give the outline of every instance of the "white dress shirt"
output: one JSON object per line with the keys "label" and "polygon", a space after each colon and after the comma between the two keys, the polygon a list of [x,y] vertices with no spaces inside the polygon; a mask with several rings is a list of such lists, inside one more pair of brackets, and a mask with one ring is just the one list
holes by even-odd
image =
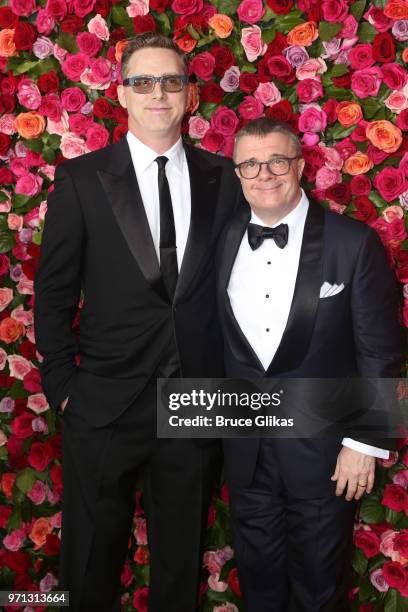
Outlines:
{"label": "white dress shirt", "polygon": [[[309,203],[303,189],[300,202],[288,215],[280,220],[274,227],[283,223],[287,224],[289,229],[288,242],[285,248],[279,248],[273,239],[265,239],[260,247],[253,251],[249,245],[247,231],[243,237],[233,267],[227,291],[234,315],[241,329],[265,370],[267,370],[281,341],[287,322],[294,293],[304,229]],[[350,439],[345,437],[342,442],[345,446],[369,455],[386,459],[389,455],[389,451]],[[263,226],[267,225],[252,212],[251,222]]]}
{"label": "white dress shirt", "polygon": [[[176,238],[178,268],[180,272],[188,235],[191,213],[191,199],[190,182],[187,161],[181,137],[169,150],[162,154],[168,158],[165,169],[172,201]],[[127,139],[142,199],[158,259],[160,263],[160,211],[158,187],[158,165],[155,161],[159,154],[144,144],[132,133],[128,130]]]}

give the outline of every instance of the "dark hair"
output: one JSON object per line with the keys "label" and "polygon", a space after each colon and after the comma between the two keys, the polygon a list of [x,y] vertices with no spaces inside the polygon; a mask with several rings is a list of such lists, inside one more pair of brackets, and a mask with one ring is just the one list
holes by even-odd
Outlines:
{"label": "dark hair", "polygon": [[239,130],[235,137],[234,156],[235,158],[235,150],[240,139],[245,136],[254,136],[262,138],[270,134],[278,132],[288,136],[295,148],[296,155],[302,156],[302,147],[298,138],[291,129],[288,124],[271,119],[267,117],[261,117],[254,120],[250,121]]}
{"label": "dark hair", "polygon": [[132,55],[139,50],[147,48],[157,48],[170,50],[177,54],[181,60],[186,74],[188,74],[188,58],[172,39],[158,33],[152,32],[147,32],[129,39],[128,40],[123,52],[121,60],[121,74],[122,78],[126,78],[129,61]]}

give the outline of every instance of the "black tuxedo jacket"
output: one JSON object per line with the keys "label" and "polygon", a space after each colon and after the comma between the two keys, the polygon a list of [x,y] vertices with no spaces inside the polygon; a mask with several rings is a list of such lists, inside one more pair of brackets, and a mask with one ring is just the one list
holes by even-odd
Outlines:
{"label": "black tuxedo jacket", "polygon": [[[266,372],[247,341],[234,316],[228,296],[227,289],[233,265],[250,217],[250,210],[247,205],[240,207],[222,237],[218,253],[218,271],[217,290],[219,311],[224,338],[226,376],[236,378],[282,377],[295,378],[400,377],[402,361],[401,333],[398,320],[398,304],[395,278],[387,263],[383,247],[376,233],[367,225],[326,210],[311,201],[306,220],[294,295],[286,328],[273,360]],[[333,440],[281,440],[276,440],[276,451],[287,486],[300,495],[320,495],[333,486],[330,479],[341,443],[333,444]],[[230,483],[247,487],[251,482],[258,454],[259,439],[224,439],[224,446]],[[324,281],[346,285],[343,291],[331,297],[320,299],[320,289]],[[392,448],[394,441],[390,439],[370,440],[358,439],[384,448]]]}
{"label": "black tuxedo jacket", "polygon": [[[38,348],[44,359],[41,367],[44,389],[52,407],[57,408],[62,400],[80,388],[85,410],[92,411],[92,423],[103,424],[112,421],[135,399],[155,373],[164,353],[175,336],[182,375],[188,377],[223,376],[221,336],[216,314],[214,257],[216,241],[221,230],[232,213],[240,196],[239,184],[230,161],[190,146],[185,146],[191,184],[191,219],[187,243],[173,304],[169,303],[160,274],[160,270],[126,138],[117,143],[92,153],[65,162],[57,168],[54,191],[50,194],[42,244],[40,266],[36,279],[35,325]],[[81,315],[79,340],[73,332],[72,325],[82,289],[84,296],[84,307]],[[80,355],[80,366],[76,366],[75,355]]]}

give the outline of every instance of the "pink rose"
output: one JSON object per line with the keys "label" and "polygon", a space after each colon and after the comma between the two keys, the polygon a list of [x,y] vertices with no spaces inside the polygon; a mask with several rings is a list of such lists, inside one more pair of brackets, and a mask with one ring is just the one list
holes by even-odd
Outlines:
{"label": "pink rose", "polygon": [[9,367],[11,376],[19,380],[23,380],[25,375],[29,373],[32,368],[32,364],[25,358],[20,355],[9,355],[8,358]]}
{"label": "pink rose", "polygon": [[39,9],[36,20],[35,24],[37,29],[39,33],[46,35],[50,34],[55,26],[55,21],[52,16],[49,15],[45,9]]}
{"label": "pink rose", "polygon": [[310,132],[314,133],[318,132],[322,132],[326,129],[327,123],[327,115],[318,105],[312,104],[302,112],[299,118],[298,123],[299,130],[302,132]]}
{"label": "pink rose", "polygon": [[317,189],[327,189],[331,186],[341,182],[341,174],[338,170],[332,169],[326,166],[324,166],[317,170],[316,177],[316,185]]}
{"label": "pink rose", "polygon": [[311,58],[303,63],[296,71],[296,76],[299,81],[307,79],[314,79],[317,75],[322,74],[327,71],[327,64],[323,59],[319,58]]}
{"label": "pink rose", "polygon": [[342,38],[350,39],[356,36],[359,24],[356,20],[353,15],[349,14],[343,22],[343,26],[338,35]]}
{"label": "pink rose", "polygon": [[28,17],[33,13],[36,7],[36,3],[35,0],[9,0],[9,5],[11,9],[14,14],[19,16]]}
{"label": "pink rose", "polygon": [[32,295],[34,292],[34,285],[33,280],[28,279],[23,273],[17,285],[17,288],[20,293],[24,295]]}
{"label": "pink rose", "polygon": [[241,43],[244,49],[247,58],[249,62],[255,61],[259,56],[264,55],[267,49],[266,43],[263,43],[261,36],[261,29],[255,25],[250,27],[241,29]]}
{"label": "pink rose", "polygon": [[74,14],[75,14],[80,17],[84,17],[90,13],[93,9],[95,5],[96,0],[74,0],[73,4],[74,6]]}
{"label": "pink rose", "polygon": [[90,20],[87,25],[89,32],[97,37],[102,40],[108,41],[110,37],[109,29],[105,20],[100,14],[98,14]]}
{"label": "pink rose", "polygon": [[362,195],[368,196],[371,191],[371,183],[370,178],[363,174],[364,175],[353,176],[350,182],[350,186],[352,194],[358,196],[364,196]]}
{"label": "pink rose", "polygon": [[68,114],[66,110],[63,110],[61,117],[58,121],[48,118],[47,123],[47,130],[49,134],[57,134],[62,136],[62,135],[69,130]]}
{"label": "pink rose", "polygon": [[27,407],[37,414],[41,414],[49,409],[49,405],[46,398],[44,394],[40,393],[35,393],[37,394],[30,395],[27,401]]}
{"label": "pink rose", "polygon": [[338,151],[333,147],[328,147],[324,145],[321,145],[325,160],[325,165],[330,168],[337,170],[341,170],[343,166],[343,161]]}
{"label": "pink rose", "polygon": [[190,64],[190,71],[196,75],[199,78],[205,81],[211,80],[215,65],[215,58],[211,53],[207,52],[197,54],[191,61]]}
{"label": "pink rose", "polygon": [[213,612],[239,612],[237,606],[236,608],[235,604],[230,603],[226,603],[221,605],[213,607]]}
{"label": "pink rose", "polygon": [[76,113],[69,116],[69,129],[75,134],[79,136],[84,136],[90,127],[92,123],[92,117],[83,115],[82,113]]}
{"label": "pink rose", "polygon": [[377,65],[369,68],[355,71],[351,77],[351,90],[360,98],[365,98],[369,96],[377,96],[382,80],[382,74],[381,70]]}
{"label": "pink rose", "polygon": [[23,217],[18,215],[14,213],[10,213],[7,218],[7,222],[9,230],[14,230],[19,231],[22,229],[23,225]]}
{"label": "pink rose", "polygon": [[57,44],[54,44],[54,48],[53,50],[54,56],[61,64],[66,59],[68,55],[68,51],[61,47]]}
{"label": "pink rose", "polygon": [[400,242],[404,240],[407,236],[405,229],[404,224],[401,220],[395,220],[391,223],[387,223],[386,219],[378,218],[369,224],[377,232],[381,240],[386,247],[391,242]]}
{"label": "pink rose", "polygon": [[36,480],[31,489],[27,494],[27,497],[36,505],[40,505],[45,501],[47,492],[47,488],[45,484],[39,480]]}
{"label": "pink rose", "polygon": [[208,579],[208,584],[211,589],[216,592],[225,592],[228,588],[228,583],[219,580],[219,573],[215,573],[217,574],[211,574]]}
{"label": "pink rose", "polygon": [[37,110],[41,103],[41,94],[36,84],[32,80],[27,78],[22,78],[18,85],[18,91],[17,96],[20,104],[32,110]]}
{"label": "pink rose", "polygon": [[402,193],[408,189],[408,181],[401,170],[399,168],[389,167],[385,167],[374,177],[374,185],[386,202],[390,202],[397,198]]}
{"label": "pink rose", "polygon": [[36,57],[40,59],[45,59],[53,55],[54,44],[51,40],[45,37],[38,37],[33,45],[33,52]]}
{"label": "pink rose", "polygon": [[301,140],[302,140],[303,145],[308,146],[312,146],[316,145],[320,142],[320,138],[318,134],[310,133],[306,132],[303,136]]}
{"label": "pink rose", "polygon": [[1,348],[0,349],[0,370],[2,370],[4,369],[7,362],[7,358],[8,356],[5,350]]}
{"label": "pink rose", "polygon": [[247,23],[254,24],[261,20],[265,12],[262,0],[243,0],[238,7],[237,12],[239,20]]}
{"label": "pink rose", "polygon": [[41,190],[43,181],[43,178],[38,175],[31,173],[27,173],[19,178],[16,183],[15,192],[19,194],[30,196],[34,196],[38,194]]}
{"label": "pink rose", "polygon": [[232,66],[226,70],[223,77],[220,82],[221,89],[226,92],[233,92],[239,89],[240,71],[237,66]]}
{"label": "pink rose", "polygon": [[367,43],[363,43],[357,45],[351,49],[348,55],[348,59],[351,67],[355,70],[359,70],[371,67],[375,63],[372,54],[372,46]]}
{"label": "pink rose", "polygon": [[402,219],[404,215],[403,211],[401,207],[397,205],[392,205],[394,206],[388,206],[383,212],[383,216],[388,223],[392,223],[395,219]]}
{"label": "pink rose", "polygon": [[322,85],[320,81],[313,78],[308,78],[297,83],[296,89],[298,97],[301,102],[308,103],[313,102],[319,98],[323,96],[323,90]]}
{"label": "pink rose", "polygon": [[408,177],[408,152],[406,152],[401,159],[399,165],[400,170],[404,173],[404,175]]}
{"label": "pink rose", "polygon": [[263,105],[267,106],[271,106],[275,104],[281,100],[281,94],[278,88],[271,82],[263,82],[259,84],[254,93],[255,98],[259,100]]}
{"label": "pink rose", "polygon": [[87,148],[85,143],[83,139],[69,132],[62,134],[60,149],[65,158],[69,159],[74,158],[87,152]]}
{"label": "pink rose", "polygon": [[349,6],[345,0],[324,0],[322,4],[323,17],[326,21],[331,22],[341,23],[345,20],[349,13]]}
{"label": "pink rose", "polygon": [[0,132],[4,133],[5,134],[12,135],[16,133],[16,129],[15,124],[16,116],[10,113],[6,113],[2,116],[0,116]]}
{"label": "pink rose", "polygon": [[67,54],[66,59],[62,63],[61,67],[62,71],[69,80],[74,81],[79,81],[82,74],[89,65],[89,58],[85,54],[81,53],[75,54]]}
{"label": "pink rose", "polygon": [[146,546],[148,544],[147,535],[146,519],[138,517],[135,520],[135,525],[134,534],[136,541],[138,545]]}
{"label": "pink rose", "polygon": [[388,98],[384,102],[385,106],[393,112],[397,114],[408,108],[408,92],[404,94],[405,87],[404,90],[392,92]]}
{"label": "pink rose", "polygon": [[66,15],[68,6],[66,0],[47,0],[47,3],[45,9],[48,15],[52,17],[57,21],[62,21]]}
{"label": "pink rose", "polygon": [[396,63],[386,63],[381,66],[381,70],[384,82],[390,89],[394,90],[398,90],[403,88],[407,84],[408,78],[407,72],[405,70],[400,64]]}
{"label": "pink rose", "polygon": [[215,153],[220,150],[223,145],[224,141],[223,135],[212,128],[208,129],[201,142],[202,147],[207,150],[211,152]]}
{"label": "pink rose", "polygon": [[386,592],[390,589],[384,578],[381,567],[378,569],[374,570],[370,575],[370,581],[377,591],[382,592]]}
{"label": "pink rose", "polygon": [[[404,487],[406,490],[408,487],[408,470],[401,470],[394,475],[393,479],[392,479],[394,484],[397,484]],[[405,304],[405,307],[407,307],[407,304]]]}
{"label": "pink rose", "polygon": [[14,530],[3,539],[3,544],[6,549],[12,551],[17,551],[21,549],[24,543],[25,537],[25,533],[20,529],[18,530]]}
{"label": "pink rose", "polygon": [[76,37],[77,44],[81,52],[90,57],[94,57],[98,54],[102,47],[102,43],[100,39],[96,35],[89,32],[79,32]]}
{"label": "pink rose", "polygon": [[262,103],[253,96],[245,96],[242,102],[238,105],[237,109],[240,115],[243,119],[252,120],[262,116],[264,111],[264,107]]}
{"label": "pink rose", "polygon": [[112,65],[110,61],[103,57],[99,56],[100,57],[91,59],[89,68],[84,71],[81,76],[81,82],[89,86],[94,89],[102,88],[106,89],[109,85],[112,78]]}
{"label": "pink rose", "polygon": [[129,17],[133,18],[147,15],[149,11],[149,6],[147,0],[130,0],[130,3],[126,10],[129,16]]}
{"label": "pink rose", "polygon": [[12,302],[13,298],[13,293],[12,289],[7,287],[2,287],[4,288],[0,288],[0,312],[2,311]]}
{"label": "pink rose", "polygon": [[212,128],[224,136],[230,136],[234,135],[237,129],[239,121],[235,113],[232,109],[229,109],[225,106],[219,106],[215,111],[211,117],[210,123]]}
{"label": "pink rose", "polygon": [[394,550],[394,540],[397,532],[391,530],[387,530],[381,534],[381,539],[380,550],[384,556],[388,557],[392,559],[392,561],[400,561],[400,554]]}
{"label": "pink rose", "polygon": [[86,146],[90,151],[94,151],[103,147],[107,145],[109,140],[109,131],[103,126],[99,124],[95,123],[87,130],[86,136]]}
{"label": "pink rose", "polygon": [[64,109],[70,112],[78,112],[83,107],[87,100],[85,95],[83,91],[78,87],[70,87],[63,90],[61,96],[61,102]]}
{"label": "pink rose", "polygon": [[28,171],[27,165],[25,156],[24,158],[14,158],[10,163],[10,169],[15,176],[17,177],[21,177],[26,175]]}

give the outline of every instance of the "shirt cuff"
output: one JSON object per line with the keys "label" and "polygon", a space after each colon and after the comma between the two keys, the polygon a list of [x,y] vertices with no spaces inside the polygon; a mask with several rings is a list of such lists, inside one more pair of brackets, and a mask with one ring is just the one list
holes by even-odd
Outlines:
{"label": "shirt cuff", "polygon": [[342,441],[342,445],[367,455],[382,459],[389,459],[389,450],[384,449],[374,446],[370,445],[348,438],[344,438]]}

